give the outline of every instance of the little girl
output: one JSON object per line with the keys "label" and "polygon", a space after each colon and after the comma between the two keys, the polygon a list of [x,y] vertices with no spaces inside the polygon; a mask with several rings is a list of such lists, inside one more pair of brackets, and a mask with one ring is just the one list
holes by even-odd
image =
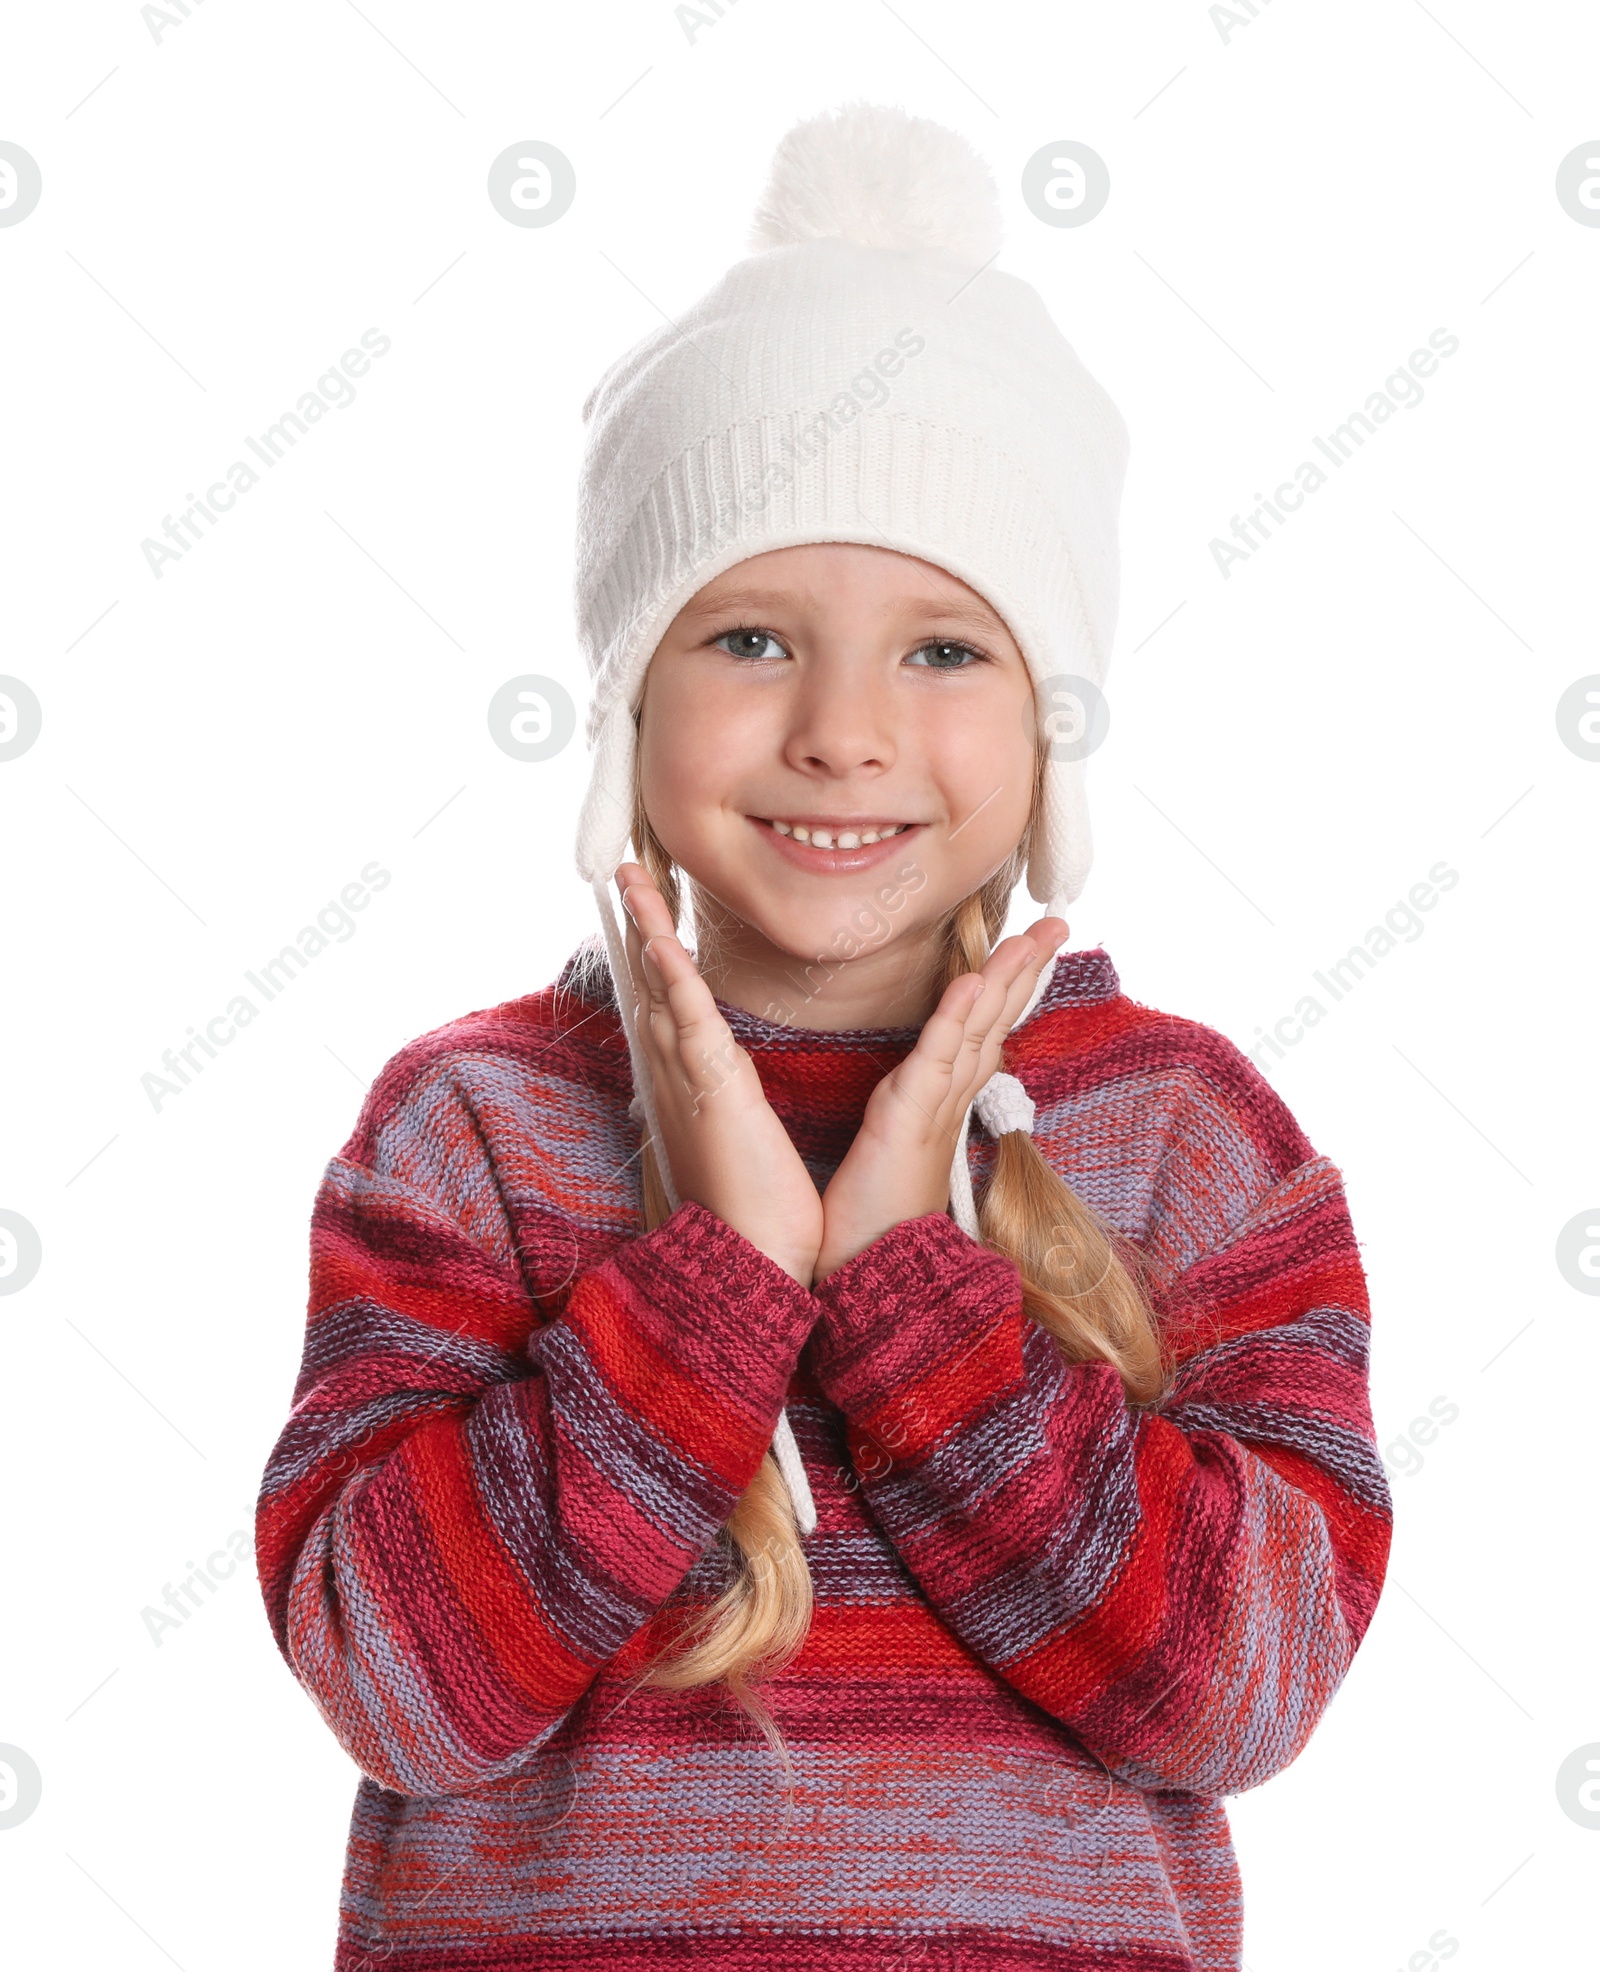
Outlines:
{"label": "little girl", "polygon": [[[341,1893],[337,1972],[670,1965],[1214,1972],[1240,1965],[1242,1896],[1222,1798],[1271,1779],[1306,1746],[1370,1623],[1388,1559],[1391,1504],[1369,1417],[1367,1293],[1338,1175],[1239,1051],[1214,1032],[1130,1001],[1103,950],[1060,952],[1089,859],[1080,731],[1112,642],[1124,425],[1025,284],[992,268],[999,223],[986,169],[952,131],[860,104],[798,126],[781,143],[747,256],[687,315],[614,363],[589,400],[577,578],[596,763],[578,845],[604,927],[546,990],[461,1019],[406,1046],[383,1071],[316,1195],[305,1359],[258,1504],[259,1578],[285,1658],[361,1771]],[[1022,877],[1049,914],[1001,937]]]}

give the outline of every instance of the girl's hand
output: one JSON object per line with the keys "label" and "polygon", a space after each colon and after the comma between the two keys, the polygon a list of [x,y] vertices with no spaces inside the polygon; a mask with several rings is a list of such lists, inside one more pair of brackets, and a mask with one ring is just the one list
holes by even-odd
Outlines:
{"label": "girl's hand", "polygon": [[821,1197],[778,1116],[768,1104],[751,1056],[737,1045],[708,988],[675,933],[667,905],[641,865],[624,862],[616,874],[627,918],[627,949],[639,1013],[639,1033],[652,1074],[655,1103],[673,1184],[681,1199],[696,1201],[735,1229],[805,1287],[810,1287],[824,1223]]}
{"label": "girl's hand", "polygon": [[997,946],[980,973],[964,973],[948,986],[909,1056],[874,1089],[855,1140],[823,1194],[824,1229],[814,1277],[819,1281],[901,1221],[946,1208],[956,1139],[966,1107],[1001,1064],[1001,1045],[1031,993],[1041,968],[1067,936],[1068,926],[1059,918],[1045,918]]}

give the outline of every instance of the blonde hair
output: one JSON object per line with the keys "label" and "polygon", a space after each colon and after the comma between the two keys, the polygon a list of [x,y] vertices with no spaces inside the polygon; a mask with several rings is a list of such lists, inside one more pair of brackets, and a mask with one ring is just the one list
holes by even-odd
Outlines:
{"label": "blonde hair", "polygon": [[[1048,1164],[1029,1134],[1009,1131],[997,1140],[993,1170],[977,1204],[982,1243],[1013,1261],[1021,1274],[1023,1312],[1054,1337],[1067,1362],[1107,1362],[1117,1368],[1130,1404],[1153,1405],[1164,1394],[1171,1368],[1141,1280],[1141,1258]],[[726,1591],[693,1616],[637,1682],[680,1692],[722,1681],[789,1771],[788,1749],[753,1685],[797,1653],[809,1629],[813,1604],[812,1581],[785,1481],[770,1449],[717,1537],[735,1568]],[[986,883],[953,908],[945,923],[937,988],[983,966],[1003,930],[1012,890],[1024,870],[1042,787],[1042,750],[1029,826],[1013,855]],[[633,840],[642,861],[677,922],[682,908],[677,870],[648,821],[635,784]],[[671,1214],[652,1145],[647,1136],[641,1159],[645,1226],[653,1230]]]}

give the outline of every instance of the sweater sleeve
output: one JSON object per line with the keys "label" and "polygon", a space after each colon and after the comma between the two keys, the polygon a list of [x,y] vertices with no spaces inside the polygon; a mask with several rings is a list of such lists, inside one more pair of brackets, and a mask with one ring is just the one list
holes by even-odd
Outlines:
{"label": "sweater sleeve", "polygon": [[945,1623],[999,1675],[1070,1728],[1121,1778],[1137,1786],[1230,1795],[1261,1784],[1298,1756],[1343,1678],[1374,1611],[1388,1557],[1392,1506],[1369,1411],[1366,1288],[1338,1174],[1324,1158],[1291,1169],[1160,1296],[1154,1309],[1179,1368],[1159,1408],[1131,1408],[1113,1366],[1067,1362],[1053,1338],[1023,1313],[1017,1268],[936,1214],[903,1222],[822,1283],[814,1359],[821,1384],[848,1417],[852,1463],[870,1508]]}
{"label": "sweater sleeve", "polygon": [[414,1797],[459,1792],[513,1770],[550,1735],[602,1667],[644,1626],[711,1542],[767,1451],[797,1356],[819,1310],[812,1295],[715,1215],[693,1202],[573,1280],[562,1314],[540,1326],[507,1237],[486,1234],[480,1203],[494,1185],[408,1181],[375,1152],[371,1162],[330,1161],[313,1205],[309,1319],[291,1415],[268,1461],[257,1506],[257,1568],[274,1635],[289,1665],[353,1760],[382,1787]]}

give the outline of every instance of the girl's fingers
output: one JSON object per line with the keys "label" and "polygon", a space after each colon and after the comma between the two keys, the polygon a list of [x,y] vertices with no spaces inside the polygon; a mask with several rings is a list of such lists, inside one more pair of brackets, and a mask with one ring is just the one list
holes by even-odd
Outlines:
{"label": "girl's fingers", "polygon": [[655,1005],[665,998],[665,983],[654,948],[655,942],[662,939],[676,940],[671,914],[658,890],[638,865],[624,864],[619,867],[617,879],[623,902],[630,964],[641,987]]}
{"label": "girl's fingers", "polygon": [[635,1008],[642,1012],[648,1000],[648,986],[642,951],[642,940],[632,914],[625,910],[623,916],[625,945]]}
{"label": "girl's fingers", "polygon": [[972,1015],[983,995],[983,982],[980,975],[967,972],[948,985],[933,1012],[925,1022],[912,1054],[947,1072],[953,1069],[965,1041]]}
{"label": "girl's fingers", "polygon": [[656,936],[675,934],[675,927],[665,901],[640,865],[626,864],[620,865],[616,877],[627,923],[637,928],[642,943]]}
{"label": "girl's fingers", "polygon": [[1044,966],[1057,951],[1068,934],[1067,922],[1059,918],[1044,918],[1031,925],[1024,935],[1031,943],[1031,952],[1008,987],[1002,1016],[1005,1032],[1009,1031],[1031,994]]}
{"label": "girl's fingers", "polygon": [[672,931],[674,927],[665,900],[645,869],[636,863],[624,863],[618,866],[615,879],[629,915],[642,923],[646,937],[664,931]]}
{"label": "girl's fingers", "polygon": [[987,989],[975,1013],[992,1017],[989,1025],[1009,1027],[1029,997],[1041,970],[1067,934],[1066,922],[1058,918],[1041,919],[1023,933],[1002,941],[981,972]]}
{"label": "girl's fingers", "polygon": [[997,1025],[1006,1010],[1010,984],[1033,953],[1029,940],[1020,936],[1002,941],[980,972],[962,974],[947,987],[932,1015],[926,1021],[917,1047],[927,1062],[952,1072],[964,1053],[969,1056]]}
{"label": "girl's fingers", "polygon": [[1063,919],[1043,919],[1018,936],[1002,942],[984,968],[985,989],[967,1020],[967,1059],[971,1069],[969,1095],[976,1091],[1000,1063],[1002,1046],[1037,983],[1039,973],[1067,933]]}
{"label": "girl's fingers", "polygon": [[1003,940],[977,976],[983,984],[967,1015],[964,1039],[969,1055],[993,1038],[1003,1040],[1011,1019],[1025,1001],[1043,958],[1030,935],[1024,934]]}
{"label": "girl's fingers", "polygon": [[649,882],[639,866],[625,863],[618,868],[614,878],[622,906],[622,923],[631,961],[636,967],[640,940],[636,936],[638,910],[643,907],[644,894]]}
{"label": "girl's fingers", "polygon": [[616,877],[624,908],[625,940],[637,1011],[642,1018],[643,1036],[663,1063],[675,1062],[676,1023],[671,1013],[667,979],[656,942],[670,931],[670,912],[644,870],[636,864],[621,864]]}
{"label": "girl's fingers", "polygon": [[665,937],[650,941],[648,956],[658,957],[666,983],[668,1006],[664,1019],[656,1024],[670,1028],[669,1053],[685,1091],[693,1098],[693,1108],[698,1111],[702,1101],[722,1088],[748,1063],[748,1056],[739,1048],[710,990],[678,940]]}
{"label": "girl's fingers", "polygon": [[999,945],[979,973],[967,973],[951,983],[924,1027],[916,1051],[952,1095],[970,1096],[998,1063],[1001,1045],[1035,985],[1039,971],[1066,935],[1067,927],[1060,918],[1047,918]]}
{"label": "girl's fingers", "polygon": [[648,1034],[663,1063],[670,1066],[689,1087],[704,1090],[725,1080],[733,1052],[732,1037],[700,972],[676,935],[666,903],[639,865],[623,864],[617,874],[631,928],[630,955],[637,946],[639,966],[649,993]]}

